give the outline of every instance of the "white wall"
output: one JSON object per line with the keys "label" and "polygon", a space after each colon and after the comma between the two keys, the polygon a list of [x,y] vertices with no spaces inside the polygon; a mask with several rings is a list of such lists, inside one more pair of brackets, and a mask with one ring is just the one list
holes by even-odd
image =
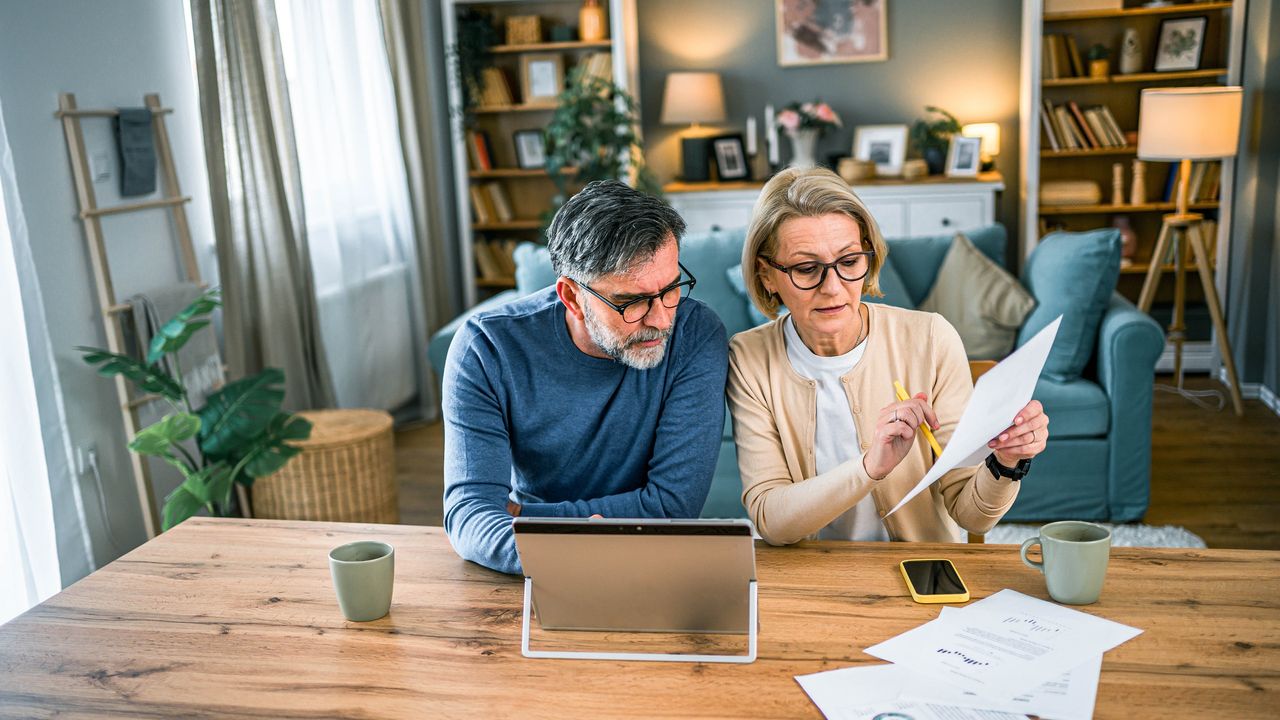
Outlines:
{"label": "white wall", "polygon": [[[66,407],[71,442],[75,448],[97,447],[105,493],[103,499],[118,546],[108,536],[91,474],[79,477],[97,564],[105,564],[145,539],[113,383],[88,369],[73,350],[76,345],[106,346],[83,229],[76,218],[77,204],[61,123],[54,117],[59,91],[75,92],[80,107],[141,106],[145,92],[159,92],[163,103],[176,111],[166,118],[183,192],[194,199],[187,209],[204,279],[216,283],[212,224],[184,0],[7,0],[0,4],[0,94],[39,282],[41,286]],[[180,272],[167,212],[160,210],[106,218],[103,224],[119,299],[177,280]],[[108,153],[112,177],[94,186],[100,206],[119,202],[117,160],[108,119],[84,120],[87,148]],[[63,576],[66,585],[78,578]],[[72,500],[54,497],[55,504]]]}

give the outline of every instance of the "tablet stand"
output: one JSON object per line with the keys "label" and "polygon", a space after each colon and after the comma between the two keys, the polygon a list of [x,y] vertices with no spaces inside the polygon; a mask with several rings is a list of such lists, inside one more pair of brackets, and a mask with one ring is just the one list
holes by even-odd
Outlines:
{"label": "tablet stand", "polygon": [[749,587],[748,650],[746,655],[717,655],[670,653],[618,653],[575,651],[540,651],[530,649],[530,620],[532,612],[532,578],[525,577],[522,628],[522,655],[530,658],[583,659],[627,661],[650,661],[724,663],[751,663],[756,659],[757,649],[758,616],[757,607],[757,581],[751,579]]}

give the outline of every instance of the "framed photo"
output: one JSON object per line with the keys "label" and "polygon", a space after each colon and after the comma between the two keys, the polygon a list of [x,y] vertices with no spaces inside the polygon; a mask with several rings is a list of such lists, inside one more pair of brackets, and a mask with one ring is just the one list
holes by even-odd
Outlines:
{"label": "framed photo", "polygon": [[750,178],[750,171],[746,159],[743,137],[736,134],[711,138],[710,143],[715,159],[718,177],[722,181],[741,180]]}
{"label": "framed photo", "polygon": [[1154,68],[1157,72],[1182,71],[1199,69],[1203,50],[1205,33],[1207,25],[1207,16],[1197,16],[1162,20],[1157,43]]}
{"label": "framed photo", "polygon": [[905,158],[908,132],[908,126],[904,124],[874,125],[856,127],[852,156],[860,160],[869,160],[876,164],[877,175],[886,176],[900,176]]}
{"label": "framed photo", "polygon": [[948,156],[946,167],[946,175],[952,177],[977,176],[981,164],[980,157],[980,151],[982,139],[978,137],[968,137],[956,134],[952,136],[949,142]]}
{"label": "framed photo", "polygon": [[544,167],[546,163],[545,138],[543,131],[539,130],[518,130],[513,135],[513,140],[516,153],[517,166],[522,169],[538,169]]}
{"label": "framed photo", "polygon": [[888,59],[887,42],[886,0],[826,0],[822,2],[811,0],[775,0],[778,64],[788,67],[840,63],[883,61]]}
{"label": "framed photo", "polygon": [[564,88],[564,69],[562,56],[556,54],[530,54],[521,56],[521,85],[524,105],[554,105],[559,95]]}

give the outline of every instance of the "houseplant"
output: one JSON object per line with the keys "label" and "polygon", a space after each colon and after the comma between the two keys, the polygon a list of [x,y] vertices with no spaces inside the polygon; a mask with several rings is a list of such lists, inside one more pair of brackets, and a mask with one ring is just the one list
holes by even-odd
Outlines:
{"label": "houseplant", "polygon": [[842,126],[840,118],[828,104],[819,100],[803,103],[793,102],[783,108],[776,117],[776,125],[787,134],[792,143],[792,166],[804,168],[816,165],[815,154],[817,140],[829,129]]}
{"label": "houseplant", "polygon": [[559,95],[555,112],[545,131],[547,143],[546,169],[558,188],[552,207],[543,217],[547,222],[569,197],[569,184],[583,185],[596,180],[620,178],[629,166],[633,170],[637,189],[654,196],[662,196],[660,184],[645,163],[639,141],[636,101],[628,92],[611,81],[590,73],[586,67],[580,67],[571,72],[566,89]]}
{"label": "houseplant", "polygon": [[484,87],[483,71],[492,64],[491,48],[501,40],[499,32],[491,14],[484,9],[468,8],[459,13],[456,40],[452,50],[458,68],[462,98],[462,110],[468,126],[473,121],[472,110],[479,103]]}
{"label": "houseplant", "polygon": [[1110,51],[1108,47],[1099,43],[1093,45],[1086,54],[1089,61],[1089,76],[1093,78],[1106,78],[1109,74],[1109,61]]}
{"label": "houseplant", "polygon": [[961,124],[950,112],[935,106],[926,106],[925,110],[932,115],[924,118],[917,119],[910,129],[909,139],[914,151],[924,158],[928,166],[930,174],[940,174],[944,171],[948,148],[951,136],[961,133]]}
{"label": "houseplant", "polygon": [[159,421],[139,431],[128,447],[134,452],[155,457],[177,468],[185,480],[165,498],[161,522],[165,531],[203,509],[213,516],[226,516],[232,511],[232,491],[236,483],[251,488],[254,479],[273,473],[300,451],[287,442],[309,438],[312,426],[307,420],[282,410],[284,373],[276,367],[229,383],[208,396],[202,407],[192,408],[176,356],[192,335],[210,325],[212,312],[222,304],[218,288],[207,291],[163,325],[150,344],[145,360],[90,347],[79,347],[85,361],[104,376],[122,375],[143,391],[158,395],[171,406],[171,411]]}

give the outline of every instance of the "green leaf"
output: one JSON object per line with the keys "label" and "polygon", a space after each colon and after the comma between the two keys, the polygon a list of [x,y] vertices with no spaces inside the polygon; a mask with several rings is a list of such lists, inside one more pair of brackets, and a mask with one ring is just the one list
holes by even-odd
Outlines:
{"label": "green leaf", "polygon": [[203,502],[189,491],[184,483],[167,496],[162,511],[162,528],[166,531],[199,512],[204,506]]}
{"label": "green leaf", "polygon": [[267,428],[279,411],[284,398],[284,372],[277,368],[269,368],[261,373],[228,384],[208,398],[206,405],[198,411],[202,423],[199,434],[200,447],[206,459],[217,460],[244,454],[246,446],[252,444]]}
{"label": "green leaf", "polygon": [[266,430],[236,461],[237,465],[243,465],[243,475],[235,479],[247,486],[251,486],[254,479],[272,474],[280,469],[293,457],[299,453],[300,449],[288,444],[288,441],[304,440],[309,437],[312,427],[311,423],[302,417],[282,412],[274,417]]}
{"label": "green leaf", "polygon": [[185,393],[181,385],[171,376],[156,365],[148,365],[128,356],[88,347],[77,347],[83,354],[83,359],[88,365],[97,366],[98,374],[109,377],[121,374],[145,391],[158,394],[176,402],[182,399]]}
{"label": "green leaf", "polygon": [[163,325],[151,341],[146,361],[150,364],[157,363],[164,354],[176,352],[183,347],[194,333],[210,324],[210,320],[196,320],[196,318],[207,316],[221,305],[220,289],[214,288],[203,294]]}
{"label": "green leaf", "polygon": [[140,431],[128,447],[136,452],[145,455],[160,455],[168,451],[170,446],[191,438],[198,433],[201,423],[200,418],[190,413],[175,413],[165,417],[160,421]]}

